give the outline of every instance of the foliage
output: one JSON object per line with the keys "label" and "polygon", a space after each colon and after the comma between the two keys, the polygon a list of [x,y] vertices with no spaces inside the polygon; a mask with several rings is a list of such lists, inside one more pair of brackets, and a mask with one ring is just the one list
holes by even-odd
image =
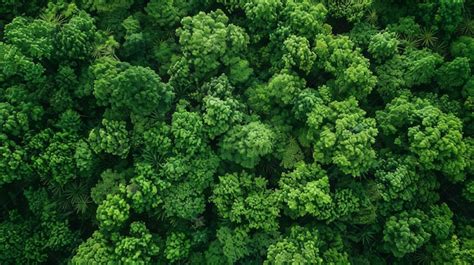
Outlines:
{"label": "foliage", "polygon": [[379,33],[372,36],[369,43],[368,50],[374,57],[376,61],[380,62],[385,60],[393,56],[397,51],[398,41],[393,33],[387,32],[382,32],[384,33]]}
{"label": "foliage", "polygon": [[319,248],[320,242],[318,242],[319,237],[317,231],[311,231],[301,227],[295,226],[290,228],[290,232],[288,237],[283,238],[274,244],[269,246],[267,257],[265,264],[284,264],[282,263],[299,264],[305,263],[312,264],[323,264],[323,261],[319,253]]}
{"label": "foliage", "polygon": [[0,0],[0,227],[0,264],[474,264],[474,230],[472,209],[474,202],[474,72],[473,3],[462,0],[377,0],[54,0]]}
{"label": "foliage", "polygon": [[307,73],[311,70],[316,57],[315,53],[311,49],[309,42],[306,38],[292,35],[286,39],[284,43],[284,47],[285,53],[282,59],[284,60],[285,66],[289,68],[294,67]]}
{"label": "foliage", "polygon": [[214,188],[211,200],[216,206],[220,216],[238,224],[246,224],[249,228],[256,229],[261,229],[269,231],[277,229],[278,226],[275,220],[279,212],[275,194],[266,188],[267,184],[266,179],[259,177],[254,177],[244,172],[237,174],[229,174],[219,177],[219,182]]}
{"label": "foliage", "polygon": [[[465,157],[466,147],[462,135],[462,124],[460,120],[451,113],[443,113],[440,109],[433,105],[427,100],[403,95],[394,99],[391,103],[387,104],[385,110],[377,112],[377,118],[382,134],[392,141],[397,146],[408,151],[416,157],[421,167],[427,170],[439,170],[452,182],[463,181],[465,177],[464,172],[466,165]],[[403,127],[404,135],[399,129]]]}
{"label": "foliage", "polygon": [[361,19],[368,10],[372,4],[373,0],[362,0],[356,1],[352,0],[348,0],[332,1],[327,0],[323,2],[328,6],[328,10],[330,14],[338,18],[344,18],[351,22],[357,21],[361,20]]}
{"label": "foliage", "polygon": [[273,131],[266,125],[259,122],[252,122],[248,124],[236,126],[233,128],[225,135],[220,143],[221,157],[237,163],[247,168],[251,168],[258,164],[262,156],[269,154],[272,150],[275,137]]}
{"label": "foliage", "polygon": [[249,37],[242,28],[228,23],[229,19],[220,9],[209,13],[200,12],[193,17],[186,17],[181,21],[182,27],[178,29],[176,33],[179,38],[179,42],[183,53],[183,59],[187,65],[193,69],[196,80],[201,80],[207,75],[215,73],[221,66],[226,66],[230,72],[231,81],[245,81],[248,76],[241,72],[245,76],[235,76],[231,72],[240,66],[239,62],[244,59],[240,58],[240,53],[245,51],[247,47]]}
{"label": "foliage", "polygon": [[331,207],[333,202],[329,188],[329,180],[326,173],[318,164],[308,165],[301,163],[292,172],[282,175],[282,176],[279,182],[280,193],[280,200],[286,204],[290,213],[297,216],[302,216],[309,214],[318,219],[324,220],[332,217]]}
{"label": "foliage", "polygon": [[161,82],[160,78],[152,69],[145,67],[135,66],[109,58],[99,59],[93,67],[93,72],[95,77],[94,84],[94,95],[99,105],[110,107],[110,111],[115,115],[119,115],[123,112],[129,112],[139,115],[146,115],[155,111],[162,114],[168,111],[171,102],[173,98],[173,92],[169,86]]}
{"label": "foliage", "polygon": [[365,118],[365,112],[358,107],[358,103],[353,97],[345,101],[335,101],[326,106],[325,104],[316,104],[308,115],[307,123],[308,125],[308,139],[314,142],[313,149],[314,147],[313,156],[314,160],[324,164],[332,163],[339,167],[342,172],[355,176],[359,176],[367,171],[371,167],[376,155],[371,145],[375,142],[375,137],[378,132],[375,125],[375,120],[371,118]]}
{"label": "foliage", "polygon": [[335,97],[340,98],[346,98],[352,96],[358,99],[364,99],[372,90],[376,83],[377,79],[369,68],[369,60],[362,56],[360,48],[356,47],[352,41],[346,36],[341,36],[323,35],[321,34],[316,37],[316,44],[315,49],[319,64],[319,68],[323,69],[327,72],[335,76],[334,84],[331,88]]}
{"label": "foliage", "polygon": [[128,132],[126,129],[126,123],[122,121],[118,121],[103,119],[102,124],[103,128],[91,130],[89,136],[88,141],[92,149],[97,153],[104,152],[108,153],[122,157],[126,157],[129,151],[129,145]]}
{"label": "foliage", "polygon": [[418,248],[424,244],[428,240],[430,235],[423,227],[423,221],[428,218],[420,211],[415,211],[413,212],[403,212],[399,215],[390,217],[385,225],[384,232],[384,237],[385,247],[392,252],[394,256],[401,257],[408,253],[414,252]]}

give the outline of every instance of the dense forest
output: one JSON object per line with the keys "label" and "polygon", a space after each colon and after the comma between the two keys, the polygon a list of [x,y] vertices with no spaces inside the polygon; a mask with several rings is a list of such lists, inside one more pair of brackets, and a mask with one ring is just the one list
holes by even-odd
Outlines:
{"label": "dense forest", "polygon": [[94,0],[0,0],[0,264],[358,264],[439,264],[474,265],[474,73],[474,0]]}

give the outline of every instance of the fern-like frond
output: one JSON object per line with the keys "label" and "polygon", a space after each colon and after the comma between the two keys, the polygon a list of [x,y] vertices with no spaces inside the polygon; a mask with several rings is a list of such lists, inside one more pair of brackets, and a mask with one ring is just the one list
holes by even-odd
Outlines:
{"label": "fern-like frond", "polygon": [[48,22],[52,24],[57,26],[61,26],[65,23],[67,19],[64,15],[60,14],[59,14],[44,13],[40,15],[40,19]]}
{"label": "fern-like frond", "polygon": [[417,250],[413,255],[413,260],[414,260],[416,264],[421,265],[425,265],[432,264],[431,261],[432,258],[431,258],[430,254],[425,251],[421,250]]}
{"label": "fern-like frond", "polygon": [[377,11],[373,8],[372,8],[368,10],[365,18],[367,22],[373,25],[376,25],[378,21],[378,15]]}
{"label": "fern-like frond", "polygon": [[431,49],[439,54],[444,56],[448,54],[448,44],[444,41],[440,42],[437,42]]}
{"label": "fern-like frond", "polygon": [[474,19],[473,19],[469,17],[465,17],[460,24],[458,28],[458,32],[462,35],[465,35],[473,37],[474,35]]}
{"label": "fern-like frond", "polygon": [[160,168],[160,166],[164,159],[162,154],[160,154],[160,152],[154,148],[146,148],[143,153],[142,156],[145,162],[147,162],[154,166],[156,168]]}
{"label": "fern-like frond", "polygon": [[67,185],[64,189],[64,195],[63,197],[69,207],[74,209],[76,213],[80,214],[84,214],[89,206],[92,202],[92,201],[89,195],[89,187],[83,182],[74,182]]}
{"label": "fern-like frond", "polygon": [[438,39],[436,36],[437,31],[431,28],[423,28],[421,31],[421,32],[418,37],[418,40],[421,45],[425,47],[432,47],[437,43]]}
{"label": "fern-like frond", "polygon": [[407,50],[414,49],[418,48],[420,44],[420,40],[412,36],[405,36],[401,37],[401,42],[400,49]]}

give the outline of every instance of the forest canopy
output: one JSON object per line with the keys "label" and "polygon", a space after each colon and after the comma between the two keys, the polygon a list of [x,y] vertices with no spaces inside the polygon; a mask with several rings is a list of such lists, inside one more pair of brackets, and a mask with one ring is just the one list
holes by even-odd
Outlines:
{"label": "forest canopy", "polygon": [[474,0],[133,0],[0,0],[0,215],[0,264],[338,264],[439,264],[474,265]]}

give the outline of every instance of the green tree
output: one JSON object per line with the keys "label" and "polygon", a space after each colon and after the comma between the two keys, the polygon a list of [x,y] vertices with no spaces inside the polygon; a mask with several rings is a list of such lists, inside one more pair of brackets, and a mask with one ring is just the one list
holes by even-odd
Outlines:
{"label": "green tree", "polygon": [[313,156],[315,160],[324,164],[328,164],[332,163],[338,166],[342,172],[355,176],[359,176],[369,170],[375,162],[376,154],[372,147],[378,132],[374,119],[365,117],[366,112],[358,107],[358,102],[353,98],[349,98],[348,100],[331,102],[327,105],[321,102],[314,107],[308,115],[307,121],[308,131],[306,136],[313,144]]}
{"label": "green tree", "polygon": [[273,148],[275,136],[272,130],[266,125],[260,122],[252,122],[245,125],[239,125],[235,126],[225,134],[220,144],[220,153],[222,158],[235,162],[246,168],[251,168],[258,164],[262,156],[270,154]]}
{"label": "green tree", "polygon": [[98,61],[93,68],[93,72],[95,77],[94,86],[94,95],[99,105],[110,107],[112,113],[116,115],[122,112],[127,113],[128,111],[138,115],[146,115],[155,112],[159,114],[164,114],[168,111],[174,95],[170,86],[161,82],[161,79],[154,71],[147,67],[135,66],[109,58],[105,58]]}

